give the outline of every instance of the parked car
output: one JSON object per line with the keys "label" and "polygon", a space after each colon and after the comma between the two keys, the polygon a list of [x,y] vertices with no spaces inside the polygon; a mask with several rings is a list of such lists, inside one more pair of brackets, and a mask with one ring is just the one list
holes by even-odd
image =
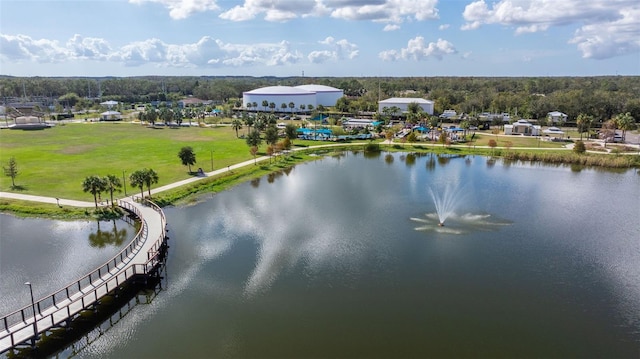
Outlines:
{"label": "parked car", "polygon": [[621,135],[619,134],[615,134],[613,138],[613,142],[623,142],[623,139]]}

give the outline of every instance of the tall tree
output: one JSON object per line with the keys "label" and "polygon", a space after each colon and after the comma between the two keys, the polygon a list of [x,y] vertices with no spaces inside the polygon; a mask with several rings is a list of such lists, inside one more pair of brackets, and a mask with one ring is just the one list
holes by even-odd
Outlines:
{"label": "tall tree", "polygon": [[591,126],[592,126],[594,120],[593,116],[582,113],[581,113],[577,116],[576,121],[577,126],[580,134],[580,140],[582,140],[582,134],[583,132],[587,132],[587,136],[589,135],[589,131]]}
{"label": "tall tree", "polygon": [[252,115],[247,116],[244,120],[246,125],[247,125],[247,132],[249,133],[251,129],[251,128],[255,123],[255,119],[252,113]]}
{"label": "tall tree", "polygon": [[178,107],[177,106],[172,109],[172,118],[175,123],[179,126],[181,125],[183,120],[184,114],[182,110]]}
{"label": "tall tree", "polygon": [[122,186],[122,184],[118,176],[111,174],[109,174],[103,178],[103,180],[105,184],[105,189],[110,192],[111,206],[114,207],[114,202],[113,195],[114,191],[119,191]]}
{"label": "tall tree", "polygon": [[253,147],[259,147],[262,142],[262,137],[261,139],[259,130],[255,129],[251,131],[250,131],[246,139],[246,142],[248,146]]}
{"label": "tall tree", "polygon": [[87,176],[82,183],[82,187],[84,192],[88,192],[92,194],[94,198],[95,207],[98,208],[97,203],[97,198],[99,194],[106,190],[106,185],[105,181],[101,178],[95,175]]}
{"label": "tall tree", "polygon": [[158,182],[159,178],[157,173],[152,169],[144,169],[144,181],[148,189],[148,194],[150,198],[151,196],[150,188],[152,184],[156,184]]}
{"label": "tall tree", "polygon": [[158,114],[155,108],[150,105],[146,105],[148,106],[145,106],[144,116],[144,120],[151,124],[153,126],[157,120],[158,118]]}
{"label": "tall tree", "polygon": [[233,119],[231,123],[233,129],[235,130],[237,139],[239,137],[238,132],[241,128],[242,130],[242,121],[239,119]]}
{"label": "tall tree", "polygon": [[18,174],[18,170],[17,163],[14,157],[11,157],[8,162],[8,166],[7,167],[3,167],[5,175],[9,177],[11,177],[12,183],[12,188],[15,188],[15,178]]}
{"label": "tall tree", "polygon": [[188,165],[189,173],[193,172],[191,170],[191,165],[194,165],[196,162],[196,156],[191,146],[184,146],[186,147],[182,147],[178,154],[179,159],[180,158],[183,165]]}
{"label": "tall tree", "polygon": [[271,125],[266,128],[265,133],[265,140],[268,144],[272,146],[275,145],[278,139],[278,131],[276,127]]}
{"label": "tall tree", "polygon": [[297,127],[294,125],[290,123],[286,125],[284,131],[286,139],[287,138],[292,142],[293,140],[297,138]]}
{"label": "tall tree", "polygon": [[173,118],[173,115],[172,110],[165,106],[161,106],[159,116],[162,121],[163,121],[165,125],[169,125],[169,124]]}
{"label": "tall tree", "polygon": [[130,184],[133,188],[137,187],[140,189],[141,193],[141,198],[144,198],[144,194],[143,189],[144,191],[145,178],[145,174],[144,170],[137,170],[132,173],[131,173],[129,178],[130,182]]}
{"label": "tall tree", "polygon": [[622,130],[622,135],[623,141],[626,141],[626,131],[635,129],[636,125],[635,126],[635,121],[630,112],[621,113],[616,116],[614,120],[618,129]]}
{"label": "tall tree", "polygon": [[265,100],[263,100],[261,104],[262,105],[265,112],[266,112],[267,107],[269,107],[269,101]]}

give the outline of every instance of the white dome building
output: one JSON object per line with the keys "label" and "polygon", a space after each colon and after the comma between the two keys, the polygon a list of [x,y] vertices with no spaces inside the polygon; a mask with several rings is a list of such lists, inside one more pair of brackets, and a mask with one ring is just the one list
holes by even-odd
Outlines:
{"label": "white dome building", "polygon": [[330,106],[335,106],[337,101],[344,96],[344,91],[333,87],[323,85],[310,84],[306,85],[295,86],[297,88],[316,93],[316,101],[317,105]]}
{"label": "white dome building", "polygon": [[248,91],[243,93],[243,107],[250,108],[247,104],[251,103],[255,103],[258,105],[253,110],[262,111],[272,111],[267,105],[266,109],[263,105],[263,101],[276,104],[275,111],[281,111],[281,104],[287,104],[287,112],[289,109],[289,103],[293,102],[296,108],[303,104],[306,106],[310,105],[316,106],[316,93],[288,86],[270,86]]}
{"label": "white dome building", "polygon": [[[339,98],[343,96],[343,91],[332,87],[320,85],[302,85],[297,87],[283,86],[272,86],[260,88],[243,93],[243,108],[251,108],[257,111],[269,111],[273,110],[262,105],[263,101],[275,104],[275,111],[282,111],[281,105],[284,104],[288,105],[286,111],[290,111],[289,103],[293,102],[298,112],[301,104],[308,108],[311,104],[315,109],[318,105],[329,106],[334,106]],[[258,105],[254,109],[253,105],[247,106],[247,104],[253,104],[254,102]]]}

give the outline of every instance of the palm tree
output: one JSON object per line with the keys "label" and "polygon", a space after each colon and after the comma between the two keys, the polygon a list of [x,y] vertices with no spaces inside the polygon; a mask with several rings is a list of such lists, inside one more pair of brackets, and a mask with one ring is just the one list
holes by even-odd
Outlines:
{"label": "palm tree", "polygon": [[150,198],[151,196],[150,188],[151,184],[155,184],[158,183],[159,178],[157,173],[152,169],[144,169],[144,181],[148,189],[148,194]]}
{"label": "palm tree", "polygon": [[617,128],[621,130],[622,130],[622,136],[623,140],[626,140],[626,131],[635,129],[635,120],[629,111],[625,113],[623,113],[616,115],[614,119],[616,123]]}
{"label": "palm tree", "polygon": [[290,102],[288,105],[288,107],[290,108],[292,115],[293,113],[293,111],[295,107],[295,103],[294,102]]}
{"label": "palm tree", "polygon": [[286,103],[282,102],[284,103],[281,103],[280,107],[282,110],[283,113],[285,111],[287,107]]}
{"label": "palm tree", "polygon": [[175,123],[177,123],[178,126],[180,126],[183,120],[184,115],[182,110],[178,107],[175,107],[172,112],[172,118]]}
{"label": "palm tree", "polygon": [[111,174],[104,177],[103,180],[104,181],[106,190],[109,191],[110,195],[111,203],[112,207],[114,207],[114,202],[113,195],[114,191],[119,191],[122,186],[122,184],[120,180],[116,175]]}
{"label": "palm tree", "polygon": [[133,188],[138,187],[141,191],[141,198],[144,198],[144,194],[143,190],[145,182],[144,179],[144,170],[139,170],[132,172],[129,178],[130,182],[130,184]]}
{"label": "palm tree", "polygon": [[193,151],[192,147],[188,146],[186,146],[181,148],[179,152],[178,157],[180,158],[183,165],[187,165],[189,170],[189,173],[191,173],[191,165],[194,165],[196,162],[196,156],[194,152]]}
{"label": "palm tree", "polygon": [[236,133],[236,137],[238,138],[239,137],[238,133],[239,129],[242,129],[242,121],[239,119],[233,119],[231,125],[232,123],[232,128],[234,129]]}
{"label": "palm tree", "polygon": [[274,102],[270,102],[269,104],[269,108],[271,109],[272,113],[276,107],[276,104]]}
{"label": "palm tree", "polygon": [[255,123],[255,120],[253,116],[247,116],[249,117],[245,118],[245,122],[247,126],[247,132],[250,132],[251,128]]}
{"label": "palm tree", "polygon": [[173,115],[172,110],[165,106],[160,109],[159,118],[167,125],[169,124],[173,117]]}
{"label": "palm tree", "polygon": [[93,196],[96,209],[98,208],[97,203],[97,196],[101,193],[106,189],[106,185],[103,179],[95,175],[87,176],[82,183],[83,191],[91,193]]}
{"label": "palm tree", "polygon": [[155,108],[154,108],[150,105],[146,105],[148,106],[145,106],[144,116],[144,120],[148,122],[153,126],[158,118],[158,114]]}
{"label": "palm tree", "polygon": [[586,132],[588,133],[591,126],[594,120],[592,116],[582,113],[580,113],[576,119],[576,122],[578,129],[580,133],[580,140],[582,140],[582,133],[585,132],[585,128],[587,129]]}
{"label": "palm tree", "polygon": [[268,106],[269,108],[269,102],[267,100],[263,100],[262,102],[262,106],[263,106],[265,113]]}

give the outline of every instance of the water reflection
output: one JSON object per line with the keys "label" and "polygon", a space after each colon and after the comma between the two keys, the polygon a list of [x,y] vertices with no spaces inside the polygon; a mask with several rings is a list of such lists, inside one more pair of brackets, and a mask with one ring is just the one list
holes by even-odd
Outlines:
{"label": "water reflection", "polygon": [[385,156],[385,163],[387,163],[389,165],[393,164],[394,160],[394,156],[392,154],[388,153]]}
{"label": "water reflection", "polygon": [[28,218],[26,219],[0,214],[0,314],[5,314],[29,304],[29,299],[24,290],[26,281],[33,283],[34,296],[38,298],[49,294],[90,272],[118,253],[128,242],[137,231],[137,227],[128,222],[128,218],[111,222],[81,221],[64,221]]}
{"label": "water reflection", "polygon": [[94,247],[102,248],[108,245],[117,246],[122,245],[124,241],[128,239],[128,232],[126,228],[118,229],[117,224],[115,220],[111,222],[113,227],[109,230],[102,230],[100,226],[100,222],[98,222],[98,227],[96,231],[89,234],[88,240],[91,246]]}
{"label": "water reflection", "polygon": [[[416,166],[406,166],[407,156],[396,153],[373,159],[347,152],[340,160],[330,157],[299,166],[290,176],[276,176],[270,185],[244,184],[189,207],[166,209],[174,243],[168,263],[171,276],[166,290],[152,304],[138,310],[80,355],[93,358],[176,357],[345,357],[390,358],[401,352],[410,357],[479,357],[554,357],[559,353],[571,357],[634,357],[637,351],[640,288],[637,226],[630,226],[629,208],[638,212],[638,176],[604,174],[588,170],[575,174],[567,168],[541,167],[515,162],[507,172],[499,162],[489,171],[482,156],[473,161],[451,158],[444,168],[438,166],[435,154],[416,154]],[[442,189],[451,181],[468,193],[440,233],[428,188]],[[625,211],[608,210],[612,204],[592,195],[605,187]],[[426,162],[432,158],[435,170],[425,172]]]}

